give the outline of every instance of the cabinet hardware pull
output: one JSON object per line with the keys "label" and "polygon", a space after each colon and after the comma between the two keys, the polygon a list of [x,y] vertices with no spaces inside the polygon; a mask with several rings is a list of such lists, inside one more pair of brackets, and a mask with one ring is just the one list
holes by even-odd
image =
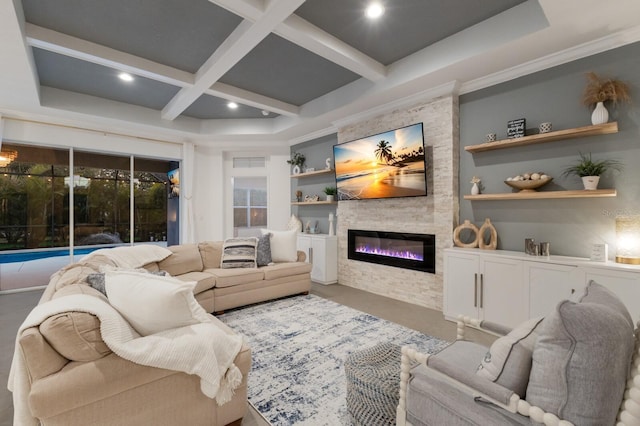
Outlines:
{"label": "cabinet hardware pull", "polygon": [[477,282],[478,274],[476,273],[474,273],[474,307],[477,307]]}
{"label": "cabinet hardware pull", "polygon": [[483,274],[480,274],[480,308],[483,308],[483,280]]}
{"label": "cabinet hardware pull", "polygon": [[313,264],[313,249],[311,246],[309,249],[309,263]]}
{"label": "cabinet hardware pull", "polygon": [[575,289],[572,288],[571,290],[571,294],[574,294],[575,293]]}

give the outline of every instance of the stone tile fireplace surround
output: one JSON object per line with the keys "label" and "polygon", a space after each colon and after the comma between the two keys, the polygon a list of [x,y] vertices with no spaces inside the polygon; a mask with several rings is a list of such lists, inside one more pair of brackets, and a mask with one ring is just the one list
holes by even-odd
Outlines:
{"label": "stone tile fireplace surround", "polygon": [[[341,143],[420,122],[423,124],[427,158],[427,188],[428,196],[374,200],[339,201],[337,210],[338,262],[340,283],[381,295],[434,309],[442,310],[443,296],[443,250],[452,246],[452,236],[458,213],[459,113],[457,96],[445,96],[422,103],[410,108],[401,109],[341,128],[338,132],[338,142]],[[405,233],[435,234],[436,238],[435,274],[348,259],[348,229],[361,229]]]}

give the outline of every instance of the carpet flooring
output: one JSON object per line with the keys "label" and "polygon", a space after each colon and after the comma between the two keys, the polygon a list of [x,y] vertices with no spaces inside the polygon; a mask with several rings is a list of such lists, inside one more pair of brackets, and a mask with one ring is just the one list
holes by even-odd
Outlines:
{"label": "carpet flooring", "polygon": [[252,368],[249,378],[249,401],[273,425],[349,425],[346,409],[346,387],[343,363],[349,353],[383,342],[391,342],[401,345],[410,345],[424,352],[432,352],[445,346],[446,342],[371,315],[313,295],[293,297],[256,305],[226,313],[218,318],[246,337],[252,349]]}

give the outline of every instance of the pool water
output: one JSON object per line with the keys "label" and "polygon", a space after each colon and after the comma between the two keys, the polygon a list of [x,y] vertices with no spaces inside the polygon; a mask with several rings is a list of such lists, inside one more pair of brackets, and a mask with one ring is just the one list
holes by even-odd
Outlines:
{"label": "pool water", "polygon": [[[7,263],[25,262],[35,260],[53,257],[66,256],[70,255],[70,248],[62,248],[58,250],[34,251],[27,251],[29,250],[7,253],[0,253],[0,264]],[[105,247],[92,247],[88,248],[74,249],[74,255],[83,255]]]}

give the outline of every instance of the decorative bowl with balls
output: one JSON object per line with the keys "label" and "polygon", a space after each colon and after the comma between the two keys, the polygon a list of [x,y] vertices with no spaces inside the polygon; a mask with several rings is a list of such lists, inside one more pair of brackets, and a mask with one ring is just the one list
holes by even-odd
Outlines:
{"label": "decorative bowl with balls", "polygon": [[539,188],[552,181],[553,179],[552,177],[547,175],[542,172],[537,172],[535,173],[526,173],[512,177],[507,178],[504,183],[513,188],[519,190],[519,192],[535,192]]}

